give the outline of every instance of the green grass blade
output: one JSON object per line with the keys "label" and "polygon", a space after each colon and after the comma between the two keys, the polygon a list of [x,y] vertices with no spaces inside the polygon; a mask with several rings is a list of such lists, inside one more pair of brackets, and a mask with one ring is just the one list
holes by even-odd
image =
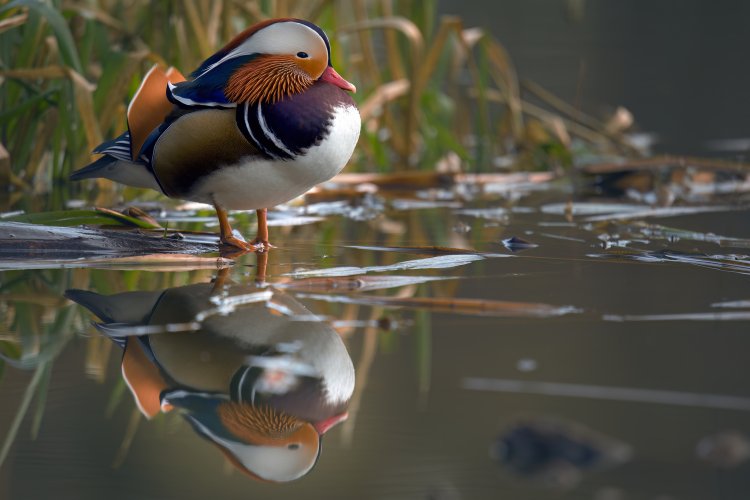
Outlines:
{"label": "green grass blade", "polygon": [[83,68],[81,64],[73,37],[64,18],[61,13],[48,5],[38,0],[15,0],[4,7],[0,10],[0,14],[13,8],[26,7],[42,16],[49,24],[57,38],[63,60],[69,66],[73,68],[79,73],[83,73]]}
{"label": "green grass blade", "polygon": [[42,378],[38,386],[36,407],[32,417],[31,430],[31,435],[32,439],[36,439],[40,429],[44,413],[52,370],[52,362],[41,365],[44,367]]}
{"label": "green grass blade", "polygon": [[105,212],[94,210],[69,210],[65,211],[58,211],[24,214],[5,219],[8,221],[64,227],[72,227],[82,225],[115,225],[132,227],[136,227],[144,229],[154,229],[158,227],[145,221],[132,217],[126,215],[113,212]]}
{"label": "green grass blade", "polygon": [[0,450],[0,467],[3,464],[17,435],[21,424],[27,412],[37,388],[43,377],[45,370],[45,365],[43,364],[37,367],[24,393],[21,403],[8,431],[6,437]]}

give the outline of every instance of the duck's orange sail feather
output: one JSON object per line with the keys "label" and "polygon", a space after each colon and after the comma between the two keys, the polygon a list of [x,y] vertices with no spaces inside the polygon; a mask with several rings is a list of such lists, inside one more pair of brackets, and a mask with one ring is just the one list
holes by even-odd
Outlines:
{"label": "duck's orange sail feather", "polygon": [[172,66],[165,71],[159,65],[154,65],[145,76],[139,88],[128,107],[127,118],[131,144],[131,155],[134,160],[146,139],[153,130],[160,125],[173,108],[173,104],[166,97],[167,82],[175,83],[184,81],[185,77]]}
{"label": "duck's orange sail feather", "polygon": [[121,366],[123,377],[131,391],[138,407],[144,416],[151,419],[161,411],[167,411],[171,409],[171,405],[163,408],[160,403],[160,393],[168,387],[157,367],[149,360],[139,342],[133,338],[128,338],[126,347]]}

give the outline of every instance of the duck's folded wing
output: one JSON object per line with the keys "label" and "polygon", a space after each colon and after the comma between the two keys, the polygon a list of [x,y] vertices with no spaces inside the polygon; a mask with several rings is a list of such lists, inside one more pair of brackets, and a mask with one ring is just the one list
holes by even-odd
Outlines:
{"label": "duck's folded wing", "polygon": [[196,184],[217,169],[264,157],[261,152],[245,139],[236,124],[235,109],[202,109],[181,115],[159,134],[154,143],[151,155],[151,167],[163,190],[167,195],[179,198],[191,192]]}

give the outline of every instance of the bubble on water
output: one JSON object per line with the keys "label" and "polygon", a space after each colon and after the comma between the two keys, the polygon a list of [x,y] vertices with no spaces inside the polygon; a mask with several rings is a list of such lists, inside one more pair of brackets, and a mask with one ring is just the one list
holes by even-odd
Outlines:
{"label": "bubble on water", "polygon": [[516,366],[517,369],[522,372],[530,372],[534,371],[538,368],[538,364],[536,360],[529,358],[522,358],[517,361]]}

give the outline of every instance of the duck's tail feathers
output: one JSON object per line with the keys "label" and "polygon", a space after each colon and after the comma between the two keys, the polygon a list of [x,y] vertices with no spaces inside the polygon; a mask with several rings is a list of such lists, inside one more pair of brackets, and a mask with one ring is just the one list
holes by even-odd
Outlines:
{"label": "duck's tail feathers", "polygon": [[162,294],[163,290],[144,292],[145,291],[127,292],[111,295],[104,295],[85,290],[75,289],[67,289],[64,294],[66,298],[86,308],[106,323],[120,323],[145,324]]}
{"label": "duck's tail feathers", "polygon": [[132,161],[131,152],[131,141],[130,132],[127,131],[116,138],[105,142],[96,147],[93,151],[95,153],[108,155],[123,161]]}
{"label": "duck's tail feathers", "polygon": [[120,159],[108,153],[92,163],[74,172],[70,175],[70,179],[75,181],[79,180],[97,178],[106,178],[127,185],[135,187],[153,189],[161,192],[162,191],[153,173],[145,163],[134,162]]}
{"label": "duck's tail feathers", "polygon": [[75,181],[94,178],[107,178],[106,172],[111,169],[114,164],[120,162],[118,159],[110,156],[104,156],[82,168],[70,174],[70,179]]}

